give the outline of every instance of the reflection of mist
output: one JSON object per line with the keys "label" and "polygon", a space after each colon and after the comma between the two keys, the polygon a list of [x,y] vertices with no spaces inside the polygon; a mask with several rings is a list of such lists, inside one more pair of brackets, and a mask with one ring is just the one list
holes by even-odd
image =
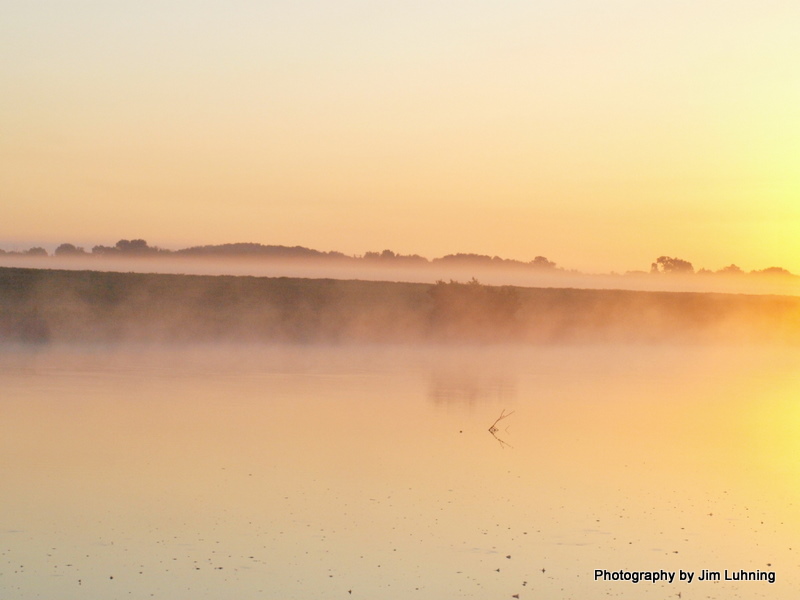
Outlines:
{"label": "reflection of mist", "polygon": [[428,398],[435,403],[459,403],[470,404],[510,400],[516,397],[516,382],[508,376],[497,373],[480,373],[466,365],[463,370],[450,370],[433,373],[430,380],[428,391]]}

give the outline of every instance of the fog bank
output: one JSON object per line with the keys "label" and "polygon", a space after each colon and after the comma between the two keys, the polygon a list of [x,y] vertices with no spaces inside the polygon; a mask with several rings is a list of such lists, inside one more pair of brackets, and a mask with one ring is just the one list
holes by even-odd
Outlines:
{"label": "fog bank", "polygon": [[795,342],[800,340],[800,299],[788,296],[748,295],[494,286],[477,283],[413,283],[277,277],[177,275],[7,268],[0,268],[0,340],[33,343],[117,342],[177,343],[186,342],[327,342],[415,343],[426,342],[522,343],[625,342],[733,342],[772,341]]}
{"label": "fog bank", "polygon": [[392,264],[385,261],[318,259],[209,258],[189,256],[162,256],[146,257],[124,256],[32,256],[0,254],[0,267],[173,274],[218,275],[403,282],[432,284],[440,280],[468,281],[474,278],[488,285],[505,286],[622,290],[794,295],[800,295],[800,277],[766,273],[700,273],[690,274],[634,272],[623,274],[589,274],[559,269],[538,269],[521,266],[487,265],[474,262],[413,262]]}

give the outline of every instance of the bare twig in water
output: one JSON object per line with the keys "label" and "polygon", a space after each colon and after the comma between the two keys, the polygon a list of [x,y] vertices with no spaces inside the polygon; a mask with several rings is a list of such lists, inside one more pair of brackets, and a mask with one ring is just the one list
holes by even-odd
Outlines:
{"label": "bare twig in water", "polygon": [[507,446],[513,448],[512,446],[500,438],[496,435],[498,431],[497,424],[502,420],[513,414],[514,410],[507,414],[505,414],[505,410],[503,410],[500,415],[488,430],[491,435],[499,442],[502,448],[504,448]]}
{"label": "bare twig in water", "polygon": [[502,439],[497,436],[494,432],[491,432],[492,436],[496,439],[503,449],[506,447],[512,448],[513,449],[514,447]]}
{"label": "bare twig in water", "polygon": [[499,416],[489,429],[489,432],[495,434],[498,430],[496,426],[498,422],[507,417],[514,413],[514,411],[509,412],[511,413],[505,414],[505,410],[503,409],[500,416]]}

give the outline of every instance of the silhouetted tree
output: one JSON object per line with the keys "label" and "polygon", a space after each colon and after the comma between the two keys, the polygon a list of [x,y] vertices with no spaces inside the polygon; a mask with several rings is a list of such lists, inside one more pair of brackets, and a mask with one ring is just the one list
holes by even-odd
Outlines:
{"label": "silhouetted tree", "polygon": [[85,255],[87,254],[83,247],[77,247],[72,244],[68,243],[64,243],[57,247],[54,253],[57,256],[68,256]]}
{"label": "silhouetted tree", "polygon": [[719,273],[724,274],[728,274],[737,275],[745,273],[741,268],[734,264],[725,267],[717,272]]}
{"label": "silhouetted tree", "polygon": [[693,266],[690,262],[677,258],[661,256],[651,266],[651,273],[669,273],[680,274],[685,273],[687,274],[695,272]]}
{"label": "silhouetted tree", "polygon": [[124,254],[144,254],[157,252],[157,249],[149,247],[146,241],[142,239],[129,240],[123,239],[117,242],[116,247],[118,251]]}
{"label": "silhouetted tree", "polygon": [[[290,247],[277,245],[264,245],[257,243],[227,243],[229,244],[199,246],[182,249],[172,252],[172,254],[186,256],[198,256],[278,258],[302,259],[307,258],[330,258],[341,259],[348,258],[342,253],[333,251],[329,252],[324,252],[299,246]],[[163,249],[158,252],[168,252]]]}
{"label": "silhouetted tree", "polygon": [[107,255],[115,255],[136,256],[160,253],[169,253],[169,251],[159,249],[158,247],[150,247],[145,240],[141,239],[128,240],[126,239],[121,239],[112,247],[99,245],[92,248],[92,254]]}
{"label": "silhouetted tree", "polygon": [[460,253],[447,255],[440,258],[435,258],[432,262],[436,263],[440,262],[454,264],[468,264],[509,267],[527,267],[531,266],[538,269],[552,269],[556,267],[555,263],[542,256],[538,256],[533,260],[529,262],[525,262],[513,259],[507,259],[497,256],[492,256],[469,253]]}
{"label": "silhouetted tree", "polygon": [[363,259],[371,261],[375,261],[379,260],[384,261],[389,261],[397,263],[402,262],[406,263],[411,262],[428,262],[427,259],[418,255],[404,255],[396,253],[394,251],[386,249],[379,253],[374,251],[369,251],[364,254]]}
{"label": "silhouetted tree", "polygon": [[43,257],[49,256],[47,252],[44,248],[40,247],[34,247],[25,251],[24,254],[28,256],[45,256]]}
{"label": "silhouetted tree", "polygon": [[773,275],[786,276],[791,276],[792,274],[791,272],[783,268],[779,267],[770,267],[765,269],[752,271],[753,274]]}
{"label": "silhouetted tree", "polygon": [[546,257],[542,256],[537,256],[534,260],[530,262],[530,265],[538,269],[552,269],[556,268],[556,263],[547,259]]}
{"label": "silhouetted tree", "polygon": [[433,262],[460,263],[466,264],[469,263],[477,264],[484,263],[491,263],[493,258],[487,255],[482,255],[471,253],[458,253],[456,254],[451,254],[438,258],[433,259]]}

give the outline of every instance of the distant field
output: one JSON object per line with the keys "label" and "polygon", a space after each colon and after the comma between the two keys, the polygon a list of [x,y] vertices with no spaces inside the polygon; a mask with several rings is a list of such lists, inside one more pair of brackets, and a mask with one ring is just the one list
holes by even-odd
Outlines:
{"label": "distant field", "polygon": [[581,342],[677,342],[800,341],[800,297],[777,296],[482,286],[477,282],[428,284],[319,279],[151,274],[11,268],[0,268],[0,340],[8,342],[46,343],[99,342],[388,342],[397,343],[446,341],[552,343]]}

